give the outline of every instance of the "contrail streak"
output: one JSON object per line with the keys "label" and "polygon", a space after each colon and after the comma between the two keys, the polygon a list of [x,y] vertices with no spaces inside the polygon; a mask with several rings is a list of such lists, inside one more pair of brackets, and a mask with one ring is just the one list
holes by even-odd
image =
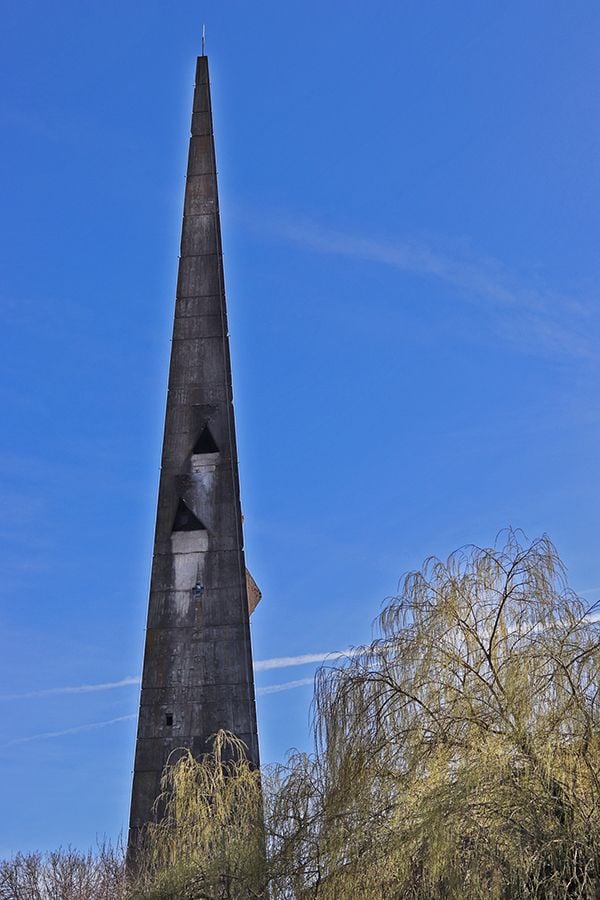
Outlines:
{"label": "contrail streak", "polygon": [[4,700],[31,699],[54,695],[77,694],[83,694],[109,690],[134,685],[140,685],[140,678],[136,676],[128,676],[120,680],[113,682],[108,682],[49,688],[25,692],[0,695],[0,700]]}
{"label": "contrail streak", "polygon": [[265,695],[277,693],[314,683],[314,679],[312,677],[308,677],[284,683],[260,687],[256,690],[258,695]]}
{"label": "contrail streak", "polygon": [[130,714],[108,720],[85,724],[58,731],[46,732],[10,740],[10,741],[1,746],[7,747],[39,740],[54,738],[90,731],[113,725],[125,721],[131,720],[136,718],[136,714]]}
{"label": "contrail streak", "polygon": [[[137,714],[133,713],[107,720],[80,725],[61,730],[39,733],[33,735],[12,739],[1,746],[6,747],[42,740],[63,737],[95,730],[137,718]],[[261,687],[256,690],[258,695],[267,695],[281,692],[308,685],[313,683],[313,678],[304,678],[293,681]]]}
{"label": "contrail streak", "polygon": [[254,663],[254,669],[256,672],[302,665],[330,660],[339,659],[353,654],[350,649],[343,651],[336,651],[322,652],[300,655],[259,660]]}
{"label": "contrail streak", "polygon": [[[0,695],[0,701],[7,701],[38,698],[61,695],[75,695],[99,692],[137,685],[139,685],[141,680],[139,676],[128,676],[117,681],[48,688]],[[319,652],[294,656],[279,657],[259,660],[254,663],[255,672],[312,664],[330,660],[333,661],[353,654],[352,650],[348,649],[344,651]]]}

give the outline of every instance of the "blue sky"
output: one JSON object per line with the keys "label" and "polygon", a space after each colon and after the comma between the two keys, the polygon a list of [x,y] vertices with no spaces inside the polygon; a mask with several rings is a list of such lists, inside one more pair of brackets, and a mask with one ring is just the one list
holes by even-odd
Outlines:
{"label": "blue sky", "polygon": [[[92,844],[98,834],[115,835],[126,825],[149,576],[195,55],[205,21],[212,80],[248,564],[265,596],[252,621],[254,652],[259,661],[341,650],[369,639],[372,620],[403,574],[431,554],[444,556],[467,541],[488,545],[506,524],[552,536],[569,569],[571,584],[592,599],[600,596],[598,464],[600,160],[600,8],[590,0],[401,2],[168,2],[40,3],[5,3],[0,43],[2,197],[0,379],[3,421],[0,455],[2,599],[0,641],[0,763],[4,777],[0,851]],[[262,758],[282,760],[288,747],[309,747],[310,682],[318,662],[290,663],[257,665]]]}

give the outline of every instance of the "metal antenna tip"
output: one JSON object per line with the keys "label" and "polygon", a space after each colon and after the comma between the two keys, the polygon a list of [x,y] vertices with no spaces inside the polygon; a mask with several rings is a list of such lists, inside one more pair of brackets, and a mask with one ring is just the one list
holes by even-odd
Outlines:
{"label": "metal antenna tip", "polygon": [[202,30],[202,56],[205,56],[205,41],[206,31],[205,26],[203,23]]}

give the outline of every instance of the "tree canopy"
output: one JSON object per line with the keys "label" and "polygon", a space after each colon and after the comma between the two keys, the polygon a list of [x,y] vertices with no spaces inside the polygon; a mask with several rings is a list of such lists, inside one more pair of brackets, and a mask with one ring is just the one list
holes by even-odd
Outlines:
{"label": "tree canopy", "polygon": [[[297,839],[308,838],[303,847],[320,887],[304,897],[596,897],[599,891],[600,806],[599,635],[593,612],[568,586],[562,563],[547,536],[530,543],[518,532],[506,531],[493,548],[464,547],[444,562],[433,558],[403,580],[401,592],[385,605],[376,623],[376,638],[339,667],[321,669],[317,679],[315,704],[316,754],[306,767],[305,795],[313,794],[310,821],[298,825]],[[298,760],[281,792],[295,797]]]}
{"label": "tree canopy", "polygon": [[[403,579],[399,593],[385,604],[375,624],[374,639],[339,663],[320,668],[315,682],[313,754],[291,753],[286,764],[259,772],[252,769],[237,738],[219,732],[212,751],[199,761],[186,752],[164,771],[161,820],[148,828],[145,861],[133,884],[115,875],[114,896],[153,900],[484,900],[579,898],[585,900],[600,897],[600,629],[597,613],[570,589],[559,556],[547,536],[529,543],[523,534],[508,529],[491,548],[466,547],[442,561],[433,557]],[[80,892],[78,900],[97,896]]]}

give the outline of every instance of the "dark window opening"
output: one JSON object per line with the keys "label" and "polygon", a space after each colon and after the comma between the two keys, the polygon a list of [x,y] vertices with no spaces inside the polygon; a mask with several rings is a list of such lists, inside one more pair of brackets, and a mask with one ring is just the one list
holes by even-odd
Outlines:
{"label": "dark window opening", "polygon": [[172,727],[173,725],[173,714],[169,713],[167,713],[165,718],[167,727]]}
{"label": "dark window opening", "polygon": [[216,453],[219,449],[215,442],[213,437],[207,425],[206,425],[201,432],[193,448],[193,454],[199,454]]}
{"label": "dark window opening", "polygon": [[177,510],[175,517],[172,530],[173,532],[206,530],[204,525],[189,508],[181,498]]}

